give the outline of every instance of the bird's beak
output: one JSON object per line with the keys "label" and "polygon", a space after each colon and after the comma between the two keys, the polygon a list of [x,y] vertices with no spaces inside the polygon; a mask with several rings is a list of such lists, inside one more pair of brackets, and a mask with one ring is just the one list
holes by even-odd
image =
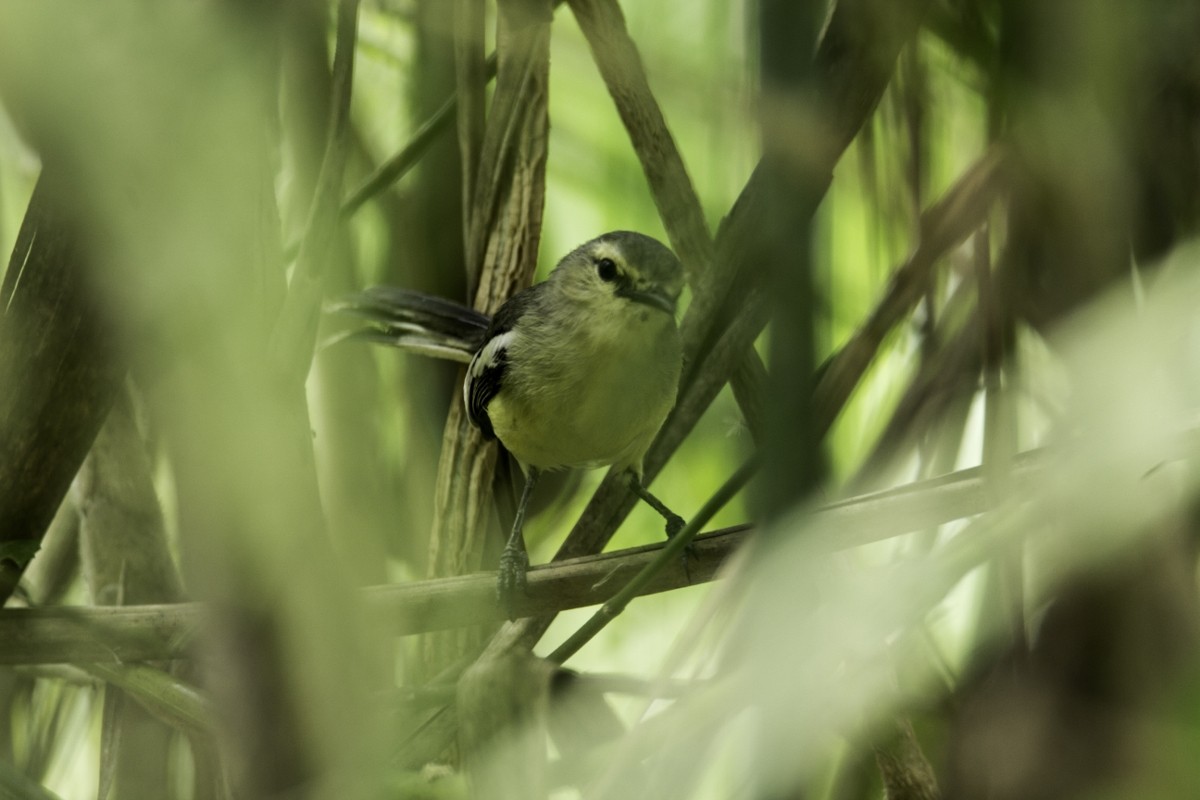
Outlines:
{"label": "bird's beak", "polygon": [[660,289],[653,287],[645,290],[641,290],[630,287],[619,290],[618,294],[634,302],[644,304],[661,310],[673,316],[676,309],[676,301]]}

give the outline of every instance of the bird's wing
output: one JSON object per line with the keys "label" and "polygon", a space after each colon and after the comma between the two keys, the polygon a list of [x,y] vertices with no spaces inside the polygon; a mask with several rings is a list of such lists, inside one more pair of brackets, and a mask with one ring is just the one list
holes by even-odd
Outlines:
{"label": "bird's wing", "polygon": [[485,439],[495,439],[495,433],[487,412],[488,405],[500,390],[508,364],[508,348],[516,334],[511,331],[507,331],[488,340],[476,354],[469,365],[463,388],[464,394],[464,401],[470,421],[482,431]]}
{"label": "bird's wing", "polygon": [[508,352],[517,335],[514,329],[520,317],[536,303],[545,284],[538,284],[515,295],[504,303],[493,318],[482,345],[471,360],[463,386],[464,402],[470,421],[480,429],[486,439],[495,439],[495,433],[487,411],[488,405],[500,390],[508,367]]}

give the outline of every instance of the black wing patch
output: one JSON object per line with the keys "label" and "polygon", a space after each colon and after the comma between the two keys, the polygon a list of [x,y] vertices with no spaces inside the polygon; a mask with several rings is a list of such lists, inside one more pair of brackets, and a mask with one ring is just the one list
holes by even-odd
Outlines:
{"label": "black wing patch", "polygon": [[488,440],[496,438],[495,433],[486,408],[500,390],[507,367],[507,346],[500,341],[506,337],[502,335],[490,341],[476,356],[469,367],[467,381],[465,386],[466,406],[470,421],[477,426]]}
{"label": "black wing patch", "polygon": [[503,304],[494,316],[485,336],[484,343],[475,354],[468,368],[463,390],[465,404],[470,421],[482,431],[485,439],[495,439],[496,435],[487,410],[488,405],[501,389],[508,362],[508,348],[517,334],[512,330],[518,320],[536,300],[546,284],[542,283],[516,294]]}

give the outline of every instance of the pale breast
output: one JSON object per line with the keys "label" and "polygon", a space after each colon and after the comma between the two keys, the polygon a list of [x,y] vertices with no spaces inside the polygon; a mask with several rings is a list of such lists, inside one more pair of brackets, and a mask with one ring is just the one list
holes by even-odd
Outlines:
{"label": "pale breast", "polygon": [[[636,334],[593,339],[580,347],[539,348],[539,354],[512,353],[506,387],[487,408],[498,439],[522,462],[542,468],[587,468],[612,464],[637,466],[674,403],[680,368],[680,346],[673,320],[657,311],[637,309],[627,324],[643,326]],[[575,328],[574,335],[595,336],[595,326]],[[591,355],[586,360],[560,357],[583,352]]]}

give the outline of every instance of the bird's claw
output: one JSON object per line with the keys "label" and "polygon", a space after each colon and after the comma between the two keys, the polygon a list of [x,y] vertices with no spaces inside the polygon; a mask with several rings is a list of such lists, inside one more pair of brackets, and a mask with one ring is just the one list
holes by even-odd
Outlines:
{"label": "bird's claw", "polygon": [[[665,521],[665,531],[668,539],[673,538],[681,532],[686,524],[684,519],[676,514],[669,512],[664,515]],[[689,567],[689,560],[697,555],[695,547],[693,543],[689,542],[685,547],[681,555],[681,560],[685,575],[686,580],[691,584],[691,579]]]}
{"label": "bird's claw", "polygon": [[517,617],[514,612],[517,596],[526,592],[527,581],[526,576],[529,564],[528,554],[516,547],[506,546],[502,552],[499,565],[497,588],[497,599],[509,620],[513,620]]}

